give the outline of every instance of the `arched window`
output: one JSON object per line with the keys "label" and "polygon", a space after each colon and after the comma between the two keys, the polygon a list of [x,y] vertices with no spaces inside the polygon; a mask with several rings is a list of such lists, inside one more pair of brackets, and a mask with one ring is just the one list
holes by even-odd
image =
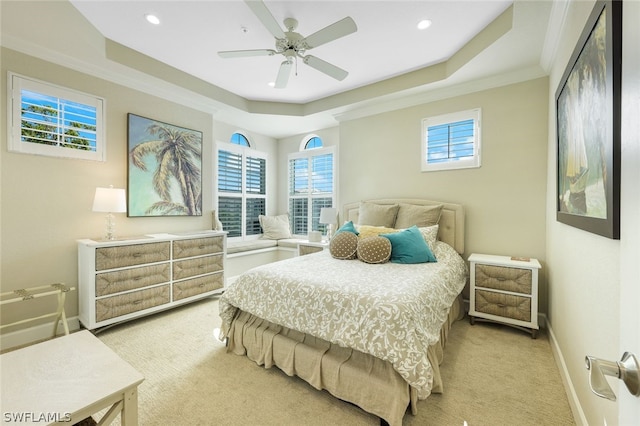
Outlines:
{"label": "arched window", "polygon": [[217,202],[218,218],[221,222],[228,238],[236,240],[242,240],[256,238],[262,233],[259,216],[266,214],[267,187],[266,183],[267,154],[251,148],[248,138],[241,133],[235,132],[228,143],[224,142],[219,143],[217,147],[218,160],[217,169]]}
{"label": "arched window", "polygon": [[307,140],[304,146],[305,151],[306,150],[308,149],[321,148],[323,147],[323,143],[321,138],[317,136],[313,136]]}
{"label": "arched window", "polygon": [[231,137],[230,143],[238,145],[242,146],[249,147],[251,146],[247,137],[240,133],[236,132]]}
{"label": "arched window", "polygon": [[326,231],[326,224],[320,223],[320,213],[323,208],[329,208],[335,206],[335,183],[336,165],[334,160],[335,146],[323,147],[322,139],[315,135],[309,135],[301,140],[299,147],[299,152],[289,154],[288,158],[289,162],[289,216],[292,227],[292,234],[297,235],[307,235],[309,231]]}

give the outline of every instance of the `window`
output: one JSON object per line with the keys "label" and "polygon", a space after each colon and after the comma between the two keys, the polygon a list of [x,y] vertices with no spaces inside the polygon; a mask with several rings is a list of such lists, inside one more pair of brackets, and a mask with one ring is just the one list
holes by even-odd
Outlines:
{"label": "window", "polygon": [[321,148],[323,145],[321,138],[317,137],[318,136],[314,136],[310,138],[309,138],[306,143],[304,149],[308,149]]}
{"label": "window", "polygon": [[8,150],[16,152],[70,158],[105,161],[106,157],[104,130],[104,99],[77,92],[57,86],[9,73],[8,77],[10,82],[12,94],[12,104],[9,110],[11,127]]}
{"label": "window", "polygon": [[228,232],[228,237],[242,239],[261,234],[261,228],[257,216],[266,214],[266,154],[241,146],[221,142],[218,147],[218,218],[222,222],[224,230]]}
{"label": "window", "polygon": [[310,148],[307,140],[305,151],[300,152],[289,155],[289,215],[293,235],[304,235],[313,230],[326,233],[326,225],[319,223],[321,208],[335,206],[335,171],[334,148]]}
{"label": "window", "polygon": [[240,133],[237,132],[232,135],[230,142],[233,144],[247,147],[251,147],[249,141],[247,137]]}
{"label": "window", "polygon": [[480,150],[481,144],[480,109],[465,111],[424,119],[422,123],[422,171],[430,171],[480,167]]}

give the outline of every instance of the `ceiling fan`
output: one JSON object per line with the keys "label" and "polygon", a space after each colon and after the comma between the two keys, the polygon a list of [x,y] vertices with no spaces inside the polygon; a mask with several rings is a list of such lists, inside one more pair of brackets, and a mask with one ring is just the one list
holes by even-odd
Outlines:
{"label": "ceiling fan", "polygon": [[332,64],[312,55],[305,55],[306,51],[358,31],[357,27],[352,18],[346,17],[306,37],[296,32],[298,21],[292,18],[286,18],[283,23],[288,31],[284,32],[262,0],[245,0],[245,2],[266,28],[275,38],[275,49],[263,49],[224,51],[217,52],[221,58],[233,58],[242,57],[283,55],[286,59],[281,63],[274,88],[285,88],[288,82],[292,68],[297,58],[301,58],[304,63],[321,72],[340,81],[347,77],[348,72]]}

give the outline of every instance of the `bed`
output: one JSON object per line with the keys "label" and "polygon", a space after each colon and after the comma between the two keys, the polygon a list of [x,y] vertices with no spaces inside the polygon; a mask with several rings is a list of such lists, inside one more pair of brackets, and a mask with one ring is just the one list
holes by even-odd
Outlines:
{"label": "bed", "polygon": [[[450,325],[463,314],[460,295],[468,276],[466,264],[460,256],[464,250],[464,211],[461,205],[416,199],[381,199],[344,205],[342,222],[351,222],[363,230],[369,220],[374,227],[404,229],[421,220],[424,212],[438,210],[435,224],[416,223],[423,229],[437,230],[437,241],[430,242],[430,248],[438,262],[411,264],[386,263],[372,264],[355,259],[347,260],[334,258],[329,250],[265,265],[247,271],[231,284],[220,299],[220,315],[222,319],[222,336],[227,339],[228,351],[245,356],[266,368],[276,366],[289,375],[296,375],[318,389],[324,389],[336,397],[354,404],[392,425],[400,425],[408,407],[416,414],[418,400],[443,391],[439,369]],[[388,213],[397,206],[395,217]]]}

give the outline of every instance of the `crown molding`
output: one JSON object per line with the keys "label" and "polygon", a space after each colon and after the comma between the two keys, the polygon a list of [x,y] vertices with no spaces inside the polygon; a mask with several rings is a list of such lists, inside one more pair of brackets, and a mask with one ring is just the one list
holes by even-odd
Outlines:
{"label": "crown molding", "polygon": [[558,0],[552,2],[552,7],[546,33],[540,60],[541,67],[549,74],[556,58],[561,39],[561,33],[567,19],[570,2],[569,0]]}
{"label": "crown molding", "polygon": [[401,109],[432,102],[447,99],[472,93],[531,80],[548,76],[546,72],[538,66],[533,66],[521,70],[510,72],[439,88],[435,88],[419,93],[398,93],[394,95],[394,99],[385,100],[379,100],[374,104],[358,107],[342,112],[334,114],[335,119],[339,122],[362,118],[369,116]]}

